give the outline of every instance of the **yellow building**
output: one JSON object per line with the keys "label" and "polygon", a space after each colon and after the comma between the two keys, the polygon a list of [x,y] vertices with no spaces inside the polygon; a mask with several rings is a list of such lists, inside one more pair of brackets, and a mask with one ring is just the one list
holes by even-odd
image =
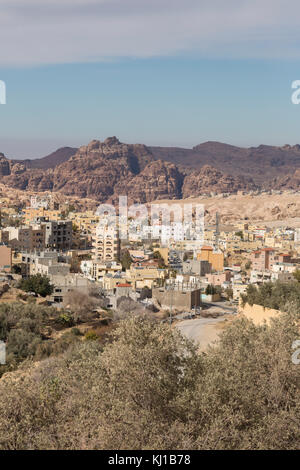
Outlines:
{"label": "yellow building", "polygon": [[197,259],[207,261],[212,265],[212,269],[216,271],[223,271],[224,267],[224,254],[221,252],[214,252],[213,248],[209,246],[204,246],[201,248],[201,252],[197,254]]}
{"label": "yellow building", "polygon": [[237,223],[235,226],[238,232],[239,231],[247,231],[249,228],[249,224],[245,223]]}
{"label": "yellow building", "polygon": [[132,284],[133,289],[140,289],[147,286],[150,290],[157,282],[162,281],[167,277],[167,272],[163,269],[159,269],[156,265],[152,265],[149,263],[144,263],[141,265],[132,264],[130,268],[126,270],[126,280]]}
{"label": "yellow building", "polygon": [[252,241],[244,240],[238,239],[240,240],[228,241],[226,243],[226,250],[227,252],[231,252],[237,250],[247,251],[252,250],[256,250],[261,248],[264,246],[262,241],[260,240]]}
{"label": "yellow building", "polygon": [[120,283],[124,282],[124,279],[121,277],[113,277],[105,275],[102,280],[102,285],[104,289],[109,291],[115,289]]}
{"label": "yellow building", "polygon": [[77,213],[73,213],[70,218],[72,221],[78,228],[81,232],[85,232],[87,233],[94,234],[96,230],[96,228],[99,223],[100,217],[96,215],[91,211],[85,211],[87,212]]}
{"label": "yellow building", "polygon": [[266,247],[270,247],[274,248],[276,245],[276,239],[277,238],[273,237],[267,236],[269,237],[265,237],[265,245]]}
{"label": "yellow building", "polygon": [[61,215],[61,211],[59,210],[47,210],[44,208],[26,208],[24,211],[24,219],[25,225],[28,225],[33,222],[35,218],[45,217],[46,219],[55,221],[59,220]]}

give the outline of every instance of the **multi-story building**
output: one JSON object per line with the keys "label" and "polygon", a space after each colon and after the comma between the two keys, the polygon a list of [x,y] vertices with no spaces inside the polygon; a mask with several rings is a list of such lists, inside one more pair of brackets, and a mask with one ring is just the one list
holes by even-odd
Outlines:
{"label": "multi-story building", "polygon": [[246,284],[241,281],[240,282],[236,282],[232,284],[233,295],[233,299],[236,300],[240,300],[240,298],[241,294],[245,294],[247,290],[248,284]]}
{"label": "multi-story building", "polygon": [[0,245],[0,271],[11,272],[12,262],[12,249],[9,247],[5,245]]}
{"label": "multi-story building", "polygon": [[79,232],[85,234],[90,234],[94,233],[96,228],[99,223],[100,217],[96,215],[91,211],[85,211],[87,212],[79,213],[75,213],[71,214],[72,220],[77,227]]}
{"label": "multi-story building", "polygon": [[33,249],[32,232],[32,227],[26,226],[20,227],[8,227],[2,230],[2,236],[1,238],[3,243],[4,243],[10,247],[15,250],[26,251],[30,251]]}
{"label": "multi-story building", "polygon": [[45,227],[45,247],[53,249],[59,251],[66,251],[71,249],[72,243],[72,222],[68,220],[52,221],[47,221],[41,220],[41,225]]}
{"label": "multi-story building", "polygon": [[202,246],[200,253],[197,254],[197,259],[200,260],[204,260],[208,261],[211,265],[213,270],[216,271],[223,271],[224,267],[224,255],[222,252],[214,251],[213,247],[209,246]]}
{"label": "multi-story building", "polygon": [[157,263],[152,260],[147,261],[135,263],[131,264],[130,269],[126,269],[126,278],[131,284],[134,289],[140,289],[146,287],[151,288],[160,281],[163,284],[167,276],[167,270],[159,268]]}
{"label": "multi-story building", "polygon": [[206,260],[196,260],[192,259],[194,260],[188,260],[183,262],[182,266],[183,268],[183,274],[195,274],[199,276],[204,276],[209,273],[211,272],[212,267],[210,263]]}
{"label": "multi-story building", "polygon": [[120,241],[118,231],[114,226],[105,225],[105,226],[98,225],[96,229],[95,234],[93,240],[93,245],[94,259],[104,261],[109,261],[118,260],[120,255]]}
{"label": "multi-story building", "polygon": [[39,207],[35,208],[29,207],[24,210],[24,214],[23,219],[25,224],[28,225],[38,218],[45,218],[45,220],[59,220],[59,219],[61,215],[61,211],[59,210],[50,210],[46,209],[43,207]]}
{"label": "multi-story building", "polygon": [[49,251],[50,252],[46,252],[28,253],[22,253],[21,264],[22,274],[25,276],[29,276],[39,274],[47,276],[54,275],[67,275],[70,271],[70,264],[64,263],[59,261],[57,252]]}
{"label": "multi-story building", "polygon": [[210,273],[206,275],[206,279],[208,284],[211,284],[215,286],[222,286],[229,282],[231,279],[232,275],[230,271],[226,270],[226,271],[215,273]]}
{"label": "multi-story building", "polygon": [[277,253],[273,248],[263,248],[263,249],[255,251],[251,254],[252,269],[257,271],[272,270],[273,266],[278,263],[282,263],[289,262],[292,257],[288,254]]}
{"label": "multi-story building", "polygon": [[65,300],[66,295],[73,291],[88,291],[89,288],[95,287],[95,283],[86,278],[78,274],[70,273],[66,275],[50,275],[50,281],[54,286],[54,290],[50,297],[50,301],[51,301],[57,304],[62,304]]}
{"label": "multi-story building", "polygon": [[283,272],[292,273],[296,271],[299,267],[299,265],[293,263],[285,262],[280,262],[273,265],[272,270],[274,273],[277,272]]}
{"label": "multi-story building", "polygon": [[59,251],[65,251],[71,249],[72,241],[72,221],[48,221],[43,217],[34,220],[36,222],[29,226],[13,227],[8,227],[2,230],[1,241],[15,250],[31,252],[37,250],[42,250],[48,248]]}
{"label": "multi-story building", "polygon": [[93,260],[83,260],[80,265],[81,271],[85,276],[95,280],[99,282],[102,282],[105,276],[110,275],[114,275],[122,271],[122,267],[121,263],[115,261],[109,262],[105,262]]}

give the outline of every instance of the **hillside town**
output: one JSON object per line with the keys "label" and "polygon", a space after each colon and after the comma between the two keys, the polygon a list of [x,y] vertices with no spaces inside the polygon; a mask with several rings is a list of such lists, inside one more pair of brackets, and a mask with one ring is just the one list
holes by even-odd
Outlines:
{"label": "hillside town", "polygon": [[0,451],[26,451],[31,461],[43,451],[84,451],[85,464],[91,449],[101,466],[126,466],[137,469],[200,466],[204,455],[227,457],[225,451],[250,451],[261,459],[261,450],[300,450],[300,151],[299,2],[276,0],[245,1],[147,0],[1,0],[0,5],[0,395]]}
{"label": "hillside town", "polygon": [[141,231],[141,222],[130,218],[131,235],[126,239],[119,238],[120,226],[110,226],[107,217],[91,210],[80,211],[68,204],[59,204],[51,194],[32,196],[22,209],[10,204],[7,198],[1,199],[0,264],[0,278],[2,286],[2,302],[6,301],[8,291],[17,286],[21,279],[27,279],[33,276],[47,277],[53,287],[51,294],[46,297],[48,304],[58,308],[67,307],[70,292],[87,293],[94,288],[103,300],[102,305],[107,309],[116,310],[120,302],[128,297],[137,304],[163,312],[165,316],[183,318],[180,314],[203,316],[210,307],[220,305],[219,313],[226,313],[230,307],[232,313],[238,313],[240,306],[241,294],[245,293],[249,285],[258,286],[269,281],[291,282],[294,278],[294,274],[300,267],[300,230],[288,226],[283,222],[274,229],[262,223],[235,223],[231,225],[223,225],[217,212],[215,224],[204,224],[203,238],[190,241],[179,222],[172,222],[167,226],[158,218],[156,225]]}

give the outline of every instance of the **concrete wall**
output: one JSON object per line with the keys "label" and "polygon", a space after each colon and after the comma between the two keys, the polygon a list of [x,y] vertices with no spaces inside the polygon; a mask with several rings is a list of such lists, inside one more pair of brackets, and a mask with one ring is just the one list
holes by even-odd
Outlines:
{"label": "concrete wall", "polygon": [[168,309],[171,307],[176,310],[191,310],[195,306],[201,306],[201,293],[200,288],[192,291],[172,290],[166,290],[163,288],[154,288],[152,291],[152,297],[158,301],[162,307]]}
{"label": "concrete wall", "polygon": [[213,302],[220,301],[221,297],[220,298],[220,294],[217,293],[217,294],[210,295],[202,294],[202,301],[205,302],[205,301],[209,302]]}
{"label": "concrete wall", "polygon": [[249,319],[253,320],[253,322],[257,325],[261,324],[265,321],[269,322],[271,318],[274,318],[283,312],[281,312],[277,310],[268,308],[264,308],[263,306],[254,304],[251,307],[249,304],[245,304],[245,306],[240,305],[238,309],[238,313],[244,315]]}
{"label": "concrete wall", "polygon": [[211,264],[206,260],[189,260],[184,262],[183,263],[183,273],[186,274],[195,274],[200,276],[204,276],[209,273],[211,272]]}

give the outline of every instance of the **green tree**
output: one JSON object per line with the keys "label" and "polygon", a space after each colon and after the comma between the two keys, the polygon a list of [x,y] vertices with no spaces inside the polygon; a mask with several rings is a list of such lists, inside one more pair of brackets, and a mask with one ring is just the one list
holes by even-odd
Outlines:
{"label": "green tree", "polygon": [[213,295],[217,293],[217,290],[215,286],[211,284],[208,284],[206,288],[205,293],[207,295]]}
{"label": "green tree", "polygon": [[233,289],[231,287],[227,287],[225,290],[225,294],[228,300],[233,298]]}
{"label": "green tree", "polygon": [[252,264],[252,262],[251,261],[247,261],[245,265],[245,269],[248,270],[251,268]]}
{"label": "green tree", "polygon": [[132,259],[130,255],[128,250],[127,249],[122,252],[120,262],[121,260],[122,268],[123,270],[130,269],[130,267],[132,263]]}
{"label": "green tree", "polygon": [[296,309],[300,309],[300,285],[297,281],[285,283],[277,281],[275,282],[268,282],[257,287],[253,285],[249,285],[247,288],[246,293],[241,295],[243,304],[247,303],[250,305],[257,304],[267,308],[278,309],[276,310],[286,311],[287,305],[292,302]]}
{"label": "green tree", "polygon": [[12,267],[12,273],[17,274],[21,274],[22,270],[20,265],[16,264],[15,263]]}
{"label": "green tree", "polygon": [[161,269],[165,268],[166,266],[163,258],[160,252],[159,251],[155,251],[153,255],[153,259],[157,260],[158,262],[158,267]]}
{"label": "green tree", "polygon": [[293,277],[294,277],[296,281],[300,283],[300,269],[298,269],[294,272],[293,273]]}
{"label": "green tree", "polygon": [[54,287],[50,282],[49,278],[46,276],[42,276],[41,274],[37,274],[36,275],[28,277],[27,279],[23,279],[19,282],[18,287],[22,290],[26,292],[33,292],[38,295],[45,297],[48,295],[52,294]]}

